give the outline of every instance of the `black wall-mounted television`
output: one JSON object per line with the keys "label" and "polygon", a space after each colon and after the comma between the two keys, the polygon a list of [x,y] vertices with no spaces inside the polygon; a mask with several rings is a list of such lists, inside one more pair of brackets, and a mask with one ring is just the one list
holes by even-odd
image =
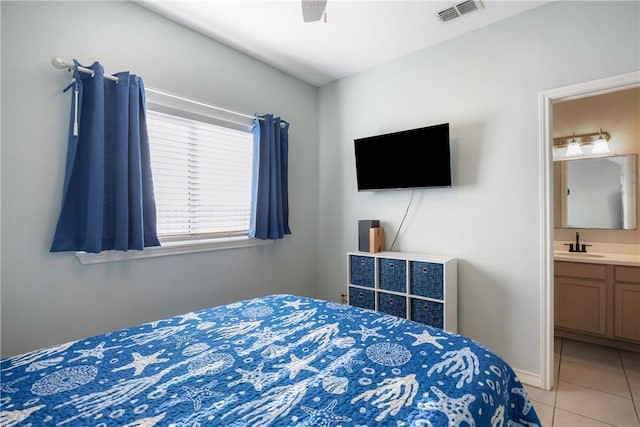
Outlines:
{"label": "black wall-mounted television", "polygon": [[449,136],[449,123],[357,139],[354,140],[358,191],[422,188],[435,187],[451,187],[451,170]]}

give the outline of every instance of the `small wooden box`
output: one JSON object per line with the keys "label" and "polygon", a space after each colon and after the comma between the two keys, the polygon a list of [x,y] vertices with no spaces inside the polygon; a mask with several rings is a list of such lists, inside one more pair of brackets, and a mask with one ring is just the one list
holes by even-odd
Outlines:
{"label": "small wooden box", "polygon": [[374,253],[380,252],[384,251],[384,231],[383,227],[378,227],[374,228],[369,228],[369,242],[370,246],[369,248],[369,252]]}

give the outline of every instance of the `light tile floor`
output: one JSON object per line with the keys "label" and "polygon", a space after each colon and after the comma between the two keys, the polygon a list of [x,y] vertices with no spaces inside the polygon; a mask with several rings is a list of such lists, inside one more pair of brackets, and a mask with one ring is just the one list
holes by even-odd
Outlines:
{"label": "light tile floor", "polygon": [[567,426],[586,427],[610,426],[627,427],[640,427],[640,354],[628,351],[565,339],[555,338],[554,388],[551,392],[530,386],[525,386],[544,427],[563,427]]}

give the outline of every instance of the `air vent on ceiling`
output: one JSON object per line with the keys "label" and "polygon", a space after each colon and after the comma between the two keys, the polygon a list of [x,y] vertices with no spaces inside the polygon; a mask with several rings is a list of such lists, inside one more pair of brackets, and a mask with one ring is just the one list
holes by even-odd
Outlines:
{"label": "air vent on ceiling", "polygon": [[456,4],[452,6],[437,12],[438,19],[443,22],[447,22],[451,20],[474,11],[478,10],[483,7],[482,1],[477,0],[467,0]]}

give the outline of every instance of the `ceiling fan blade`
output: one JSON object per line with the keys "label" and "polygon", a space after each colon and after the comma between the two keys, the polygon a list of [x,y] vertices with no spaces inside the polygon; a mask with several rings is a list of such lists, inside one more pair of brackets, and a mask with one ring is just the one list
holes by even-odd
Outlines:
{"label": "ceiling fan blade", "polygon": [[302,9],[304,22],[312,22],[317,21],[321,19],[326,7],[327,0],[301,0]]}

